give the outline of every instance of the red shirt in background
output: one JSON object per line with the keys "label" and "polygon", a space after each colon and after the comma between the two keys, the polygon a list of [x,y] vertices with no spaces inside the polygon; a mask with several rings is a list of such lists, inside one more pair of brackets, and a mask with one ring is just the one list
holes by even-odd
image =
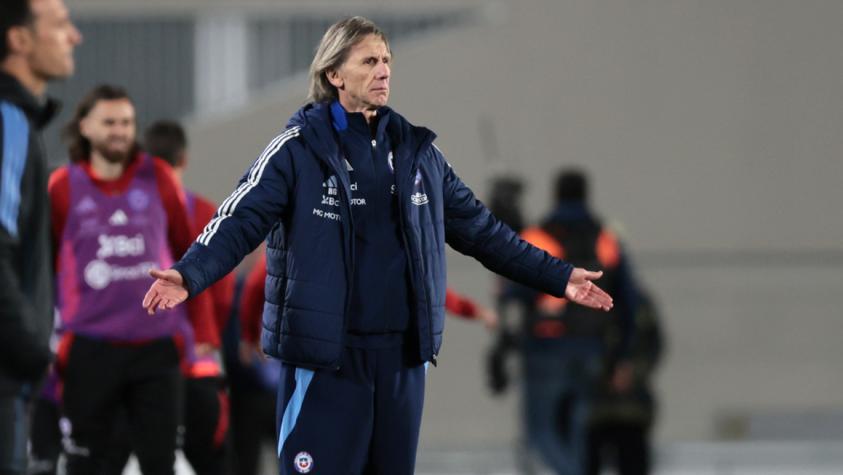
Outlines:
{"label": "red shirt in background", "polygon": [[[231,272],[207,289],[211,296],[215,323],[220,333],[224,330],[231,312],[233,297],[235,286],[235,277],[234,272]],[[216,212],[217,207],[213,202],[202,196],[192,191],[188,191],[189,199],[192,199],[192,215],[190,216],[193,227],[192,232],[192,239],[196,239],[202,232],[205,226],[212,219]]]}
{"label": "red shirt in background", "polygon": [[478,308],[476,303],[471,299],[456,292],[449,288],[446,288],[446,299],[445,306],[448,311],[455,315],[468,319],[474,319],[478,317]]}
{"label": "red shirt in background", "polygon": [[265,252],[261,252],[260,257],[248,274],[242,290],[239,312],[241,328],[241,339],[251,343],[257,343],[260,339],[262,314],[265,296],[266,260]]}

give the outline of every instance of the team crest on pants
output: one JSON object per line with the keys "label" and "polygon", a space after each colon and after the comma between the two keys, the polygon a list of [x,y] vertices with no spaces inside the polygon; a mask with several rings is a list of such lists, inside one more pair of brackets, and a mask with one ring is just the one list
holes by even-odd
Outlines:
{"label": "team crest on pants", "polygon": [[309,473],[312,469],[314,464],[312,456],[307,452],[299,452],[294,459],[294,467],[298,473]]}

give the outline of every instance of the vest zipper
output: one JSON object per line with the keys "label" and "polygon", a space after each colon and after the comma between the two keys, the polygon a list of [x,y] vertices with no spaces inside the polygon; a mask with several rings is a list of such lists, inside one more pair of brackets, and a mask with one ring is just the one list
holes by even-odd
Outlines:
{"label": "vest zipper", "polygon": [[[350,203],[351,197],[350,193],[346,193],[346,190],[340,177],[340,172],[329,163],[330,167],[336,175],[339,186],[341,202],[340,209],[347,209],[347,215],[342,217],[348,220],[348,239],[351,240],[349,247],[349,257],[350,263],[346,264],[347,281],[346,298],[344,308],[342,331],[342,346],[344,349],[347,327],[347,322],[350,311],[350,307],[351,295],[353,291],[354,271],[354,247],[353,238],[354,234],[353,227],[353,218],[351,215],[351,207]],[[339,370],[341,366],[338,362],[334,369]],[[342,352],[339,359],[342,360]]]}
{"label": "vest zipper", "polygon": [[[399,200],[399,213],[402,236],[404,242],[405,250],[412,275],[416,275],[416,269],[414,265],[407,236],[407,226],[405,225],[406,215],[404,208],[404,203],[399,189],[396,194]],[[431,356],[430,362],[437,367],[437,362],[434,347],[434,341],[432,329],[432,319],[430,315],[430,304],[427,292],[422,292],[428,311],[426,317],[428,320],[428,334]],[[418,171],[418,167],[411,169],[410,177],[414,177]],[[416,300],[418,299],[418,292],[413,284],[412,291]],[[425,286],[423,275],[420,275],[421,279],[420,285]],[[421,255],[419,261],[424,263]],[[419,318],[418,311],[416,317]],[[420,341],[420,347],[422,342]]]}

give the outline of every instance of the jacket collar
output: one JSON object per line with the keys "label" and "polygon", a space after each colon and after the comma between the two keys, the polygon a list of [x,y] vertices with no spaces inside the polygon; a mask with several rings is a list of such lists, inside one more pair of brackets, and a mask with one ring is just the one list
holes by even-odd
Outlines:
{"label": "jacket collar", "polygon": [[[371,136],[373,132],[369,124],[362,113],[348,113],[337,99],[330,104],[330,110],[331,122],[334,130],[339,133],[342,133],[350,130],[362,135]],[[391,114],[391,109],[387,107],[382,107],[377,110],[375,117],[376,125],[375,123],[374,137],[380,137],[384,130]]]}
{"label": "jacket collar", "polygon": [[59,102],[54,99],[48,97],[43,100],[40,100],[24,87],[17,79],[3,71],[0,71],[0,98],[6,99],[20,108],[27,116],[37,129],[43,129],[57,114],[60,108]]}
{"label": "jacket collar", "polygon": [[395,150],[395,173],[399,180],[412,180],[421,151],[429,148],[437,136],[427,128],[415,126],[398,114],[394,113],[386,127],[386,131]]}
{"label": "jacket collar", "polygon": [[[301,126],[301,134],[307,144],[318,157],[326,161],[337,170],[344,171],[345,167],[341,163],[339,146],[335,132],[330,103],[312,103],[306,105],[292,117],[289,126]],[[379,111],[386,123],[378,126],[384,128],[395,151],[395,159],[396,175],[402,178],[409,177],[415,167],[414,165],[420,151],[431,145],[436,136],[433,132],[423,127],[418,127],[411,124],[399,114],[387,107],[383,107]],[[347,173],[339,173],[342,181],[348,181]]]}
{"label": "jacket collar", "polygon": [[571,223],[574,222],[590,222],[594,220],[594,217],[584,202],[576,201],[570,201],[566,202],[559,202],[546,221],[553,222]]}

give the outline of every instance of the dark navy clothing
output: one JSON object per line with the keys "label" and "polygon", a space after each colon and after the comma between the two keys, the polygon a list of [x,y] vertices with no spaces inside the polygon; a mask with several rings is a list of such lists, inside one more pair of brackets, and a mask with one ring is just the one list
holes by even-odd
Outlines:
{"label": "dark navy clothing", "polygon": [[561,202],[543,221],[542,227],[553,230],[556,235],[565,236],[571,248],[565,258],[580,267],[604,270],[604,277],[597,283],[614,298],[614,309],[609,312],[598,312],[580,306],[568,308],[567,312],[583,314],[584,319],[593,323],[593,327],[559,340],[560,345],[555,348],[565,355],[604,353],[606,349],[606,337],[607,329],[611,330],[613,338],[619,338],[619,342],[615,345],[616,354],[612,358],[625,358],[629,351],[634,331],[634,323],[635,313],[638,306],[634,280],[629,259],[621,246],[618,261],[612,268],[604,268],[599,261],[576,262],[582,258],[582,247],[594,248],[595,230],[602,232],[607,228],[582,202]]}
{"label": "dark navy clothing", "polygon": [[282,370],[282,382],[279,388],[278,409],[279,434],[278,449],[280,473],[286,475],[301,473],[348,475],[413,475],[423,406],[425,379],[425,365],[410,362],[416,357],[399,347],[381,349],[349,348],[344,349],[339,370],[320,369],[316,371],[284,364]]}
{"label": "dark navy clothing", "polygon": [[40,135],[55,113],[58,106],[54,101],[43,102],[34,96],[15,78],[0,71],[0,397],[19,394],[21,386],[35,383],[43,377],[50,359],[49,339],[53,328],[53,282],[49,232],[49,206],[47,198],[48,167]]}
{"label": "dark navy clothing", "polygon": [[27,407],[32,387],[44,376],[51,357],[49,341],[53,326],[53,285],[49,232],[49,207],[47,197],[48,168],[40,133],[57,111],[57,103],[36,98],[15,78],[0,71],[0,473],[7,474],[25,473],[27,458]]}
{"label": "dark navy clothing", "polygon": [[363,118],[327,104],[308,104],[291,119],[290,128],[270,143],[180,262],[173,267],[180,272],[192,296],[226,274],[263,239],[267,239],[267,271],[262,339],[263,351],[284,361],[279,391],[278,450],[281,473],[374,474],[413,474],[423,404],[425,365],[439,353],[444,323],[445,283],[445,244],[474,257],[491,270],[554,295],[563,296],[572,267],[527,243],[492,216],[459,179],[433,143],[434,133],[413,125],[387,107],[379,109],[373,128]]}
{"label": "dark navy clothing", "polygon": [[[355,252],[355,219],[352,212],[351,174],[343,160],[328,104],[308,104],[293,116],[286,131],[274,139],[246,173],[233,194],[223,202],[216,215],[185,256],[173,268],[180,272],[191,295],[197,294],[230,271],[266,237],[267,243],[267,274],[263,322],[262,345],[265,352],[293,365],[315,368],[338,368],[349,336],[349,319],[358,257]],[[528,244],[498,220],[473,196],[433,144],[435,135],[427,129],[414,126],[388,107],[378,112],[390,118],[384,126],[393,154],[399,227],[406,252],[412,289],[410,313],[418,361],[433,361],[440,350],[443,329],[446,275],[445,243],[464,254],[474,257],[490,270],[549,294],[562,297],[573,267]],[[384,288],[365,288],[375,297],[384,298]]]}
{"label": "dark navy clothing", "polygon": [[[337,101],[331,107],[334,128],[338,135],[340,146],[350,177],[351,211],[354,222],[354,251],[356,256],[348,326],[348,332],[356,335],[371,334],[402,333],[408,329],[412,304],[410,296],[409,267],[402,236],[397,198],[394,192],[395,176],[391,165],[392,149],[386,130],[390,117],[388,111],[377,115],[373,121],[375,125],[370,127],[362,113],[347,113]],[[380,293],[371,290],[381,289]]]}

